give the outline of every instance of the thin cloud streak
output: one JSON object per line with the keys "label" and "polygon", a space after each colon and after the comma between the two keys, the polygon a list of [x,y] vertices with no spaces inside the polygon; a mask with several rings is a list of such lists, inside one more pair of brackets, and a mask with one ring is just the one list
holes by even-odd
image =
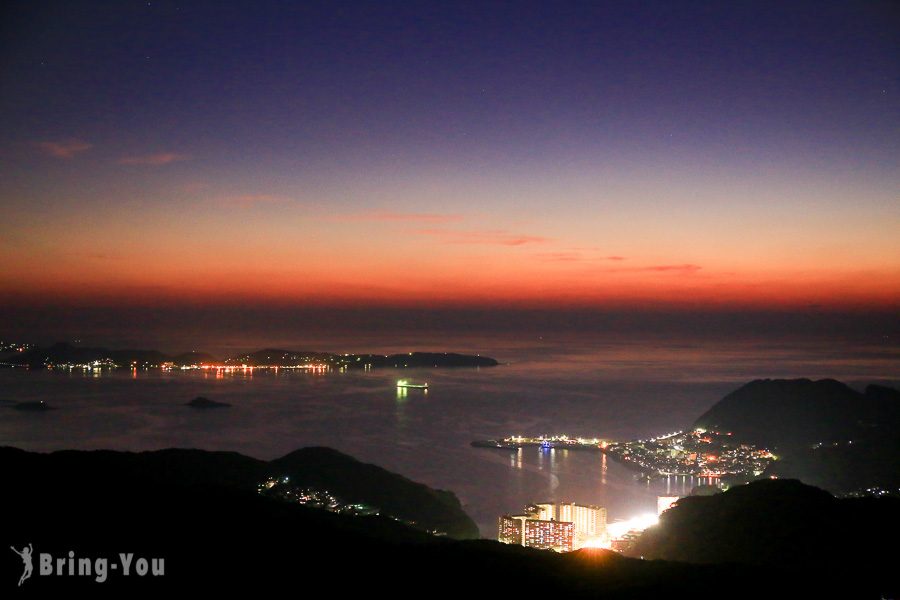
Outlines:
{"label": "thin cloud streak", "polygon": [[93,145],[85,141],[74,139],[59,141],[44,141],[34,143],[38,148],[47,155],[56,158],[65,159],[69,159],[82,152],[89,150]]}
{"label": "thin cloud streak", "polygon": [[446,243],[461,244],[479,244],[513,246],[520,246],[530,244],[540,244],[553,241],[549,238],[539,236],[519,234],[511,234],[507,232],[495,230],[485,231],[461,231],[433,228],[416,230],[415,233],[440,238]]}
{"label": "thin cloud streak", "polygon": [[289,200],[284,197],[265,194],[246,194],[244,195],[234,196],[223,199],[221,203],[237,206],[244,208],[248,208],[260,205],[268,205],[283,204]]}
{"label": "thin cloud streak", "polygon": [[159,166],[168,164],[179,161],[187,160],[189,157],[186,155],[168,152],[166,153],[161,153],[137,156],[125,157],[118,160],[118,164],[127,165],[138,165]]}
{"label": "thin cloud streak", "polygon": [[619,256],[600,256],[602,257],[587,256],[580,252],[554,252],[538,253],[533,255],[535,259],[547,262],[559,262],[566,263],[581,262],[585,263],[589,262],[608,261],[623,261],[627,258]]}
{"label": "thin cloud streak", "polygon": [[703,268],[697,264],[684,263],[686,264],[662,265],[656,265],[643,267],[615,268],[606,269],[602,272],[611,273],[645,273],[649,272],[664,273],[673,273],[689,275],[697,272]]}
{"label": "thin cloud streak", "polygon": [[640,270],[646,271],[661,272],[669,272],[692,273],[699,271],[703,267],[693,264],[681,264],[679,265],[663,265],[646,267]]}
{"label": "thin cloud streak", "polygon": [[533,255],[536,259],[547,262],[580,262],[586,260],[580,253],[560,252],[550,252],[548,253],[540,253]]}
{"label": "thin cloud streak", "polygon": [[456,214],[424,213],[410,213],[392,212],[381,212],[361,213],[344,216],[335,217],[336,220],[359,221],[396,222],[441,223],[459,222],[464,218],[460,215]]}

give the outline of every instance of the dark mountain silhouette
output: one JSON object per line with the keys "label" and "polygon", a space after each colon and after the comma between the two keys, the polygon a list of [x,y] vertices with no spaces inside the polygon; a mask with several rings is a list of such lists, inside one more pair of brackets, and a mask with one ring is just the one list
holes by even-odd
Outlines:
{"label": "dark mountain silhouette", "polygon": [[897,490],[900,485],[900,471],[895,467],[900,461],[900,392],[884,386],[870,385],[861,393],[840,382],[829,379],[814,381],[808,379],[772,380],[754,380],[726,396],[698,419],[693,426],[733,433],[737,438],[775,450],[780,459],[771,465],[765,474],[799,479],[837,493],[856,492],[873,486]]}
{"label": "dark mountain silhouette", "polygon": [[837,381],[829,379],[814,381],[808,379],[772,380],[754,380],[726,396],[698,419],[695,426],[721,431],[730,431],[741,438],[769,447],[780,447],[849,440],[874,427],[896,425],[896,413],[889,424],[882,419],[891,412],[881,409],[892,399],[884,394],[885,388],[874,388],[872,393],[862,394]]}
{"label": "dark mountain silhouette", "polygon": [[881,593],[898,591],[900,579],[897,574],[892,547],[900,532],[900,498],[869,498],[837,499],[829,493],[793,480],[762,480],[745,485],[736,486],[723,493],[705,497],[693,496],[679,500],[675,506],[662,514],[658,525],[649,529],[640,537],[631,555],[647,558],[686,561],[696,563],[741,563],[770,568],[775,567],[818,570],[877,587]]}

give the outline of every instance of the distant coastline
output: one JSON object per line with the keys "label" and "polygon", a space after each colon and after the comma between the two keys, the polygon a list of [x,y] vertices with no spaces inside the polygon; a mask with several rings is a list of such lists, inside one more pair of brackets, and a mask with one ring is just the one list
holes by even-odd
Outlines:
{"label": "distant coastline", "polygon": [[180,370],[195,369],[291,369],[315,371],[388,368],[444,368],[457,367],[470,368],[498,366],[498,360],[488,357],[455,353],[415,352],[388,355],[374,354],[345,354],[277,349],[266,349],[222,359],[203,352],[192,352],[170,355],[154,350],[113,350],[105,348],[91,348],[62,343],[47,347],[32,347],[0,356],[0,366],[15,367],[85,370],[144,369]]}

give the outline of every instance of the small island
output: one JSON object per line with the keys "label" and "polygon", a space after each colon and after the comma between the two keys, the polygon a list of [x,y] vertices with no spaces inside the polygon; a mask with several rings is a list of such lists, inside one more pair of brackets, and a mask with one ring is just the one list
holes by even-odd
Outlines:
{"label": "small island", "polygon": [[45,412],[53,409],[54,408],[47,404],[42,400],[38,401],[29,401],[16,403],[13,407],[16,410],[27,412]]}

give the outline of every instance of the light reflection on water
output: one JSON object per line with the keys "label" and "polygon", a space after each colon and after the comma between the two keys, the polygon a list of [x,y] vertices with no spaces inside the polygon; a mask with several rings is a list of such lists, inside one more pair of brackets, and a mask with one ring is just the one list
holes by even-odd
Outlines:
{"label": "light reflection on water", "polygon": [[[470,441],[514,434],[557,434],[618,439],[640,438],[686,426],[716,401],[744,381],[759,377],[833,377],[850,382],[879,380],[895,384],[900,377],[900,354],[894,346],[843,347],[816,343],[766,345],[730,343],[712,344],[566,341],[558,343],[498,339],[493,347],[477,346],[474,340],[453,340],[415,348],[480,352],[510,363],[497,368],[404,371],[404,376],[430,382],[429,392],[396,388],[396,371],[354,371],[343,373],[258,372],[254,373],[124,371],[97,373],[0,370],[0,404],[41,399],[59,409],[40,414],[16,411],[0,405],[0,444],[35,450],[111,448],[133,450],[186,447],[236,451],[268,460],[304,446],[325,444],[432,486],[455,491],[486,537],[495,535],[498,514],[520,511],[526,503],[549,500],[582,502],[607,506],[611,520],[656,510],[656,495],[681,495],[702,482],[688,477],[638,483],[630,470],[598,453],[528,448],[514,452],[470,447]],[[197,395],[232,404],[232,408],[200,411],[183,405]]]}

